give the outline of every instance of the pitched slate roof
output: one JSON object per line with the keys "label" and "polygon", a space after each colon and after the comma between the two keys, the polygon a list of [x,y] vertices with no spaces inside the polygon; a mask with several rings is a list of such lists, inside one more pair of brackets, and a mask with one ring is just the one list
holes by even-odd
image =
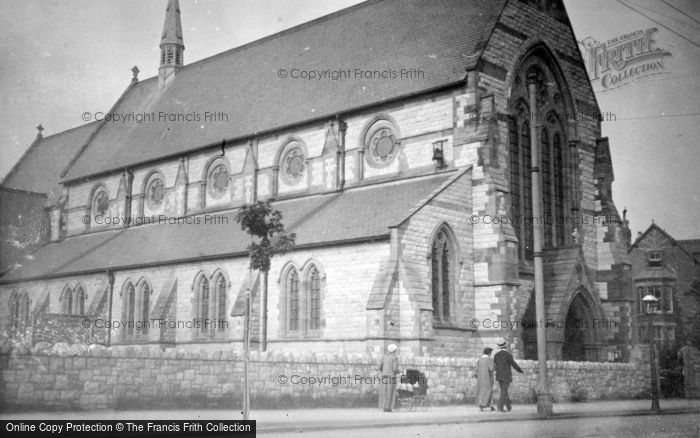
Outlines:
{"label": "pitched slate roof", "polygon": [[44,194],[48,196],[49,202],[59,197],[63,190],[59,183],[61,174],[98,126],[98,122],[94,122],[42,138],[37,138],[34,142],[6,176],[2,183],[2,187]]}
{"label": "pitched slate roof", "polygon": [[[166,87],[160,90],[157,77],[134,83],[111,112],[121,114],[178,114],[199,115],[200,120],[189,122],[150,121],[141,123],[104,123],[91,143],[65,176],[68,181],[187,152],[227,140],[241,139],[302,123],[459,83],[464,80],[466,70],[474,70],[506,0],[385,0],[366,2],[184,67]],[[305,80],[279,77],[280,68],[291,74],[292,70],[351,71],[348,79]],[[355,77],[355,69],[362,71],[394,72],[383,77],[364,79]],[[227,122],[204,121],[205,112],[225,112]],[[401,69],[421,71],[412,78],[400,78]]]}
{"label": "pitched slate roof", "polygon": [[[229,256],[246,255],[249,238],[235,221],[235,210],[213,216],[199,215],[186,218],[191,223],[144,225],[74,236],[59,242],[47,244],[38,250],[20,267],[7,273],[0,281],[2,283],[91,272],[103,272],[107,269],[116,269],[193,260],[214,259]],[[287,232],[297,233],[296,247],[331,244],[349,241],[389,238],[389,228],[401,222],[414,206],[452,182],[460,173],[448,172],[432,176],[357,188],[338,193],[292,199],[273,203],[273,207],[281,211]],[[221,218],[215,223],[204,223],[207,217]]]}

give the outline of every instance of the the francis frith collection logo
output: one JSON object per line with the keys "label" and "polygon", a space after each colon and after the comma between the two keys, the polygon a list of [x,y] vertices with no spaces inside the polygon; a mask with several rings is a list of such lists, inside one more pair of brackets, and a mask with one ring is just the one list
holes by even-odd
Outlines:
{"label": "the francis frith collection logo", "polygon": [[636,80],[653,75],[667,73],[664,57],[672,55],[669,51],[659,47],[655,38],[658,28],[650,28],[625,34],[604,42],[600,42],[591,37],[584,38],[580,43],[583,56],[588,68],[590,78],[592,83],[599,83],[603,92],[624,86]]}

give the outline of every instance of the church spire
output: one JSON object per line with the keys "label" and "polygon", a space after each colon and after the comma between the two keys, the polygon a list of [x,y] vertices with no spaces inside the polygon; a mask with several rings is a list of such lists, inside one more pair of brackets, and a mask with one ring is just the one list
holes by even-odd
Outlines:
{"label": "church spire", "polygon": [[167,84],[184,64],[183,53],[185,48],[182,33],[179,2],[178,0],[168,0],[164,25],[163,32],[160,44],[161,53],[159,75],[161,85]]}

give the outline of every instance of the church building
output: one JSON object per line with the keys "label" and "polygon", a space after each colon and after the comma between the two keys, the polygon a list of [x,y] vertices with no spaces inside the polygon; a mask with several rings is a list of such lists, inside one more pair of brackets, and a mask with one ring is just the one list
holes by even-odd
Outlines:
{"label": "church building", "polygon": [[[600,112],[562,0],[371,0],[188,65],[178,0],[167,1],[157,77],[139,80],[137,67],[127,88],[106,114],[131,116],[122,124],[104,120],[36,140],[1,185],[4,192],[43,200],[43,209],[28,201],[45,237],[11,262],[0,279],[0,326],[5,336],[31,344],[41,342],[96,343],[118,348],[137,345],[225,350],[242,348],[246,295],[250,292],[252,348],[261,348],[264,335],[268,350],[351,353],[378,352],[391,342],[399,345],[402,354],[475,357],[502,336],[518,358],[535,357],[535,326],[546,324],[549,359],[602,361],[626,359],[633,336],[634,297],[629,257],[629,232],[612,199],[613,170],[608,139],[601,137]],[[249,270],[247,246],[251,239],[234,219],[240,206],[266,200],[281,213],[286,230],[297,235],[294,250],[273,258],[265,300],[260,273]],[[546,320],[537,320],[534,313],[533,221],[543,223],[543,261]],[[533,217],[532,162],[541,176],[543,217]],[[3,222],[3,240],[27,225],[15,215]]]}

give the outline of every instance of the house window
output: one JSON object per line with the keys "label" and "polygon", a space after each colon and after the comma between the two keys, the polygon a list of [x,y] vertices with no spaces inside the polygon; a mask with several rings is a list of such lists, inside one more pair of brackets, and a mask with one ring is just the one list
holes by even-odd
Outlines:
{"label": "house window", "polygon": [[11,338],[19,337],[23,335],[29,323],[29,300],[27,292],[23,291],[22,293],[13,292],[10,298],[10,316],[9,333]]}
{"label": "house window", "polygon": [[661,263],[662,259],[662,255],[661,251],[655,250],[657,251],[649,251],[648,254],[648,260],[650,265],[658,265]]}
{"label": "house window", "polygon": [[283,286],[285,308],[284,317],[286,334],[301,336],[318,336],[321,328],[323,279],[320,269],[313,263],[300,272],[293,266],[286,271]]}
{"label": "house window", "polygon": [[643,299],[646,295],[650,294],[658,299],[657,306],[657,313],[669,312],[673,312],[673,290],[672,286],[654,285],[648,286],[639,286],[637,289],[640,303],[639,308],[640,314],[645,314]]}
{"label": "house window", "polygon": [[445,323],[449,323],[451,314],[451,305],[454,285],[453,280],[455,265],[455,255],[454,244],[447,229],[443,227],[438,232],[432,244],[431,253],[431,278],[432,294],[433,314],[434,322]]}

